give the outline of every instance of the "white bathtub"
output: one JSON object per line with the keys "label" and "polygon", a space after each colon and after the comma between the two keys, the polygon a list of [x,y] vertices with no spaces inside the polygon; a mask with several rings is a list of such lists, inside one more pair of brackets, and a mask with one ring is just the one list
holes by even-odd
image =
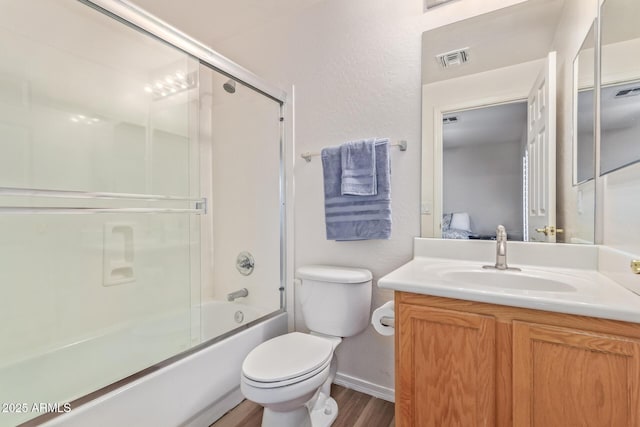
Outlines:
{"label": "white bathtub", "polygon": [[[45,422],[43,426],[97,427],[106,426],[208,426],[237,404],[243,399],[239,388],[241,364],[248,353],[259,343],[287,332],[287,313],[275,314],[263,321],[254,321],[265,313],[251,307],[235,303],[212,301],[203,304],[201,311],[203,341],[226,333],[231,335],[210,345],[205,342],[194,353],[80,406],[72,407],[71,411]],[[239,324],[236,319],[240,317],[237,311],[242,312],[243,319]],[[228,332],[238,328],[242,328],[238,331]]]}

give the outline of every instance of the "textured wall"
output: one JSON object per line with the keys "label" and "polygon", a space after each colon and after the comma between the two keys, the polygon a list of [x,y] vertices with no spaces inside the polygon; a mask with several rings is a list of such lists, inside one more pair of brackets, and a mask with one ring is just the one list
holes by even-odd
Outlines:
{"label": "textured wall", "polygon": [[[603,179],[604,200],[603,217],[603,229],[604,239],[603,244],[625,252],[637,258],[640,254],[640,227],[637,222],[640,215],[640,163],[635,164],[605,175]],[[623,272],[629,272],[626,265]]]}
{"label": "textured wall", "polygon": [[[426,29],[512,3],[504,1],[482,2],[468,0],[423,14],[420,1],[385,1],[377,2],[328,0],[318,4],[291,20],[229,40],[219,47],[222,52],[266,78],[285,87],[295,85],[296,97],[295,120],[295,152],[318,151],[325,146],[335,145],[351,139],[384,135],[394,140],[405,139],[410,143],[407,152],[392,151],[393,234],[389,241],[338,242],[326,241],[324,232],[321,163],[317,157],[310,163],[295,157],[295,266],[318,263],[363,267],[372,271],[376,280],[412,258],[412,238],[420,234],[420,196],[421,144],[420,113],[421,109],[420,70],[421,33]],[[393,338],[379,336],[370,326],[364,333],[344,341],[338,350],[339,372],[382,387],[393,388]],[[372,305],[377,306],[392,298],[392,293],[374,288]],[[304,324],[297,315],[296,327],[304,330]]]}
{"label": "textured wall", "polygon": [[[375,280],[412,258],[412,239],[420,234],[421,100],[420,51],[421,35],[423,31],[523,1],[521,0],[461,0],[423,14],[421,0],[350,1],[326,0],[313,5],[294,17],[289,16],[212,45],[215,49],[274,84],[290,92],[295,86],[295,110],[288,112],[287,132],[289,156],[294,162],[295,209],[294,216],[295,266],[317,263],[362,267],[372,270]],[[393,236],[389,241],[337,242],[326,241],[324,233],[321,163],[317,157],[310,164],[299,158],[299,154],[306,151],[318,152],[324,146],[336,145],[351,139],[383,135],[394,140],[407,139],[410,148],[404,153],[392,149]],[[393,388],[393,338],[377,335],[370,326],[364,333],[344,341],[338,351],[340,372],[369,383],[373,387]],[[137,3],[189,34],[191,23],[183,14],[173,14],[178,5],[161,4],[153,0],[138,0]],[[392,293],[374,288],[373,305],[377,306],[392,298]],[[298,319],[297,328],[304,329],[304,324]]]}
{"label": "textured wall", "polygon": [[[243,52],[235,58],[241,63],[256,64],[258,73],[282,82],[293,83],[296,88],[295,131],[296,154],[307,151],[318,152],[322,147],[339,144],[350,139],[385,135],[393,140],[406,139],[409,143],[409,151],[402,153],[393,148],[391,153],[392,171],[393,226],[392,237],[389,241],[338,242],[326,241],[324,230],[322,170],[319,157],[308,163],[296,156],[295,163],[295,266],[318,263],[369,268],[377,279],[407,261],[412,257],[412,237],[419,235],[420,113],[420,41],[417,19],[420,15],[420,5],[407,2],[349,2],[327,1],[318,5],[285,27],[275,27],[269,34],[269,44],[260,50],[257,37],[248,37],[245,42],[238,40],[234,52]],[[393,338],[380,336],[370,327],[362,334],[345,340],[338,350],[340,372],[385,387],[393,388]],[[374,288],[372,303],[376,306],[392,298],[392,293]],[[296,328],[304,330],[304,324],[297,315]]]}
{"label": "textured wall", "polygon": [[596,15],[597,9],[595,0],[566,0],[552,47],[557,51],[557,126],[556,134],[557,148],[557,225],[566,231],[558,238],[570,242],[594,242],[595,195],[593,182],[589,182],[573,187],[573,128],[574,78],[573,63]]}

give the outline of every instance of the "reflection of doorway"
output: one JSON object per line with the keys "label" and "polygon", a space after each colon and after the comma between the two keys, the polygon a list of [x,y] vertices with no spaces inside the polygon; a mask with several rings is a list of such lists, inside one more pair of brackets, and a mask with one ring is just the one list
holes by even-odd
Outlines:
{"label": "reflection of doorway", "polygon": [[446,238],[494,238],[496,226],[503,223],[511,240],[524,240],[524,187],[523,158],[526,152],[527,136],[527,101],[519,101],[447,113],[443,115],[443,195],[443,216],[442,235]]}

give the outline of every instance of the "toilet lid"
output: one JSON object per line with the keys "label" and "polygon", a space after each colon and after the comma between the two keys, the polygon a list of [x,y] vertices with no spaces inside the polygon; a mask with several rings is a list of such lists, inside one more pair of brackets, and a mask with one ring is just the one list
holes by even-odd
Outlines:
{"label": "toilet lid", "polygon": [[330,340],[307,334],[293,332],[269,340],[261,344],[251,351],[244,361],[242,368],[244,376],[252,380],[262,382],[278,382],[301,376],[322,366],[332,357],[333,349],[333,344]]}

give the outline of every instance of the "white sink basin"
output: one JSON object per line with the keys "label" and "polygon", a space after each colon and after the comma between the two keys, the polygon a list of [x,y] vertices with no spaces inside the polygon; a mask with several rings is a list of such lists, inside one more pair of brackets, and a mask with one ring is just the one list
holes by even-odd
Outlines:
{"label": "white sink basin", "polygon": [[522,271],[487,269],[481,268],[488,262],[438,258],[418,257],[377,281],[380,288],[443,297],[551,311],[629,321],[640,323],[640,297],[612,281],[597,271],[584,269],[548,267],[516,264]]}
{"label": "white sink basin", "polygon": [[539,292],[577,292],[576,287],[564,282],[550,277],[546,277],[542,274],[523,271],[480,269],[463,269],[457,270],[454,269],[437,272],[438,276],[445,280],[463,284],[477,285],[496,288],[519,290]]}

